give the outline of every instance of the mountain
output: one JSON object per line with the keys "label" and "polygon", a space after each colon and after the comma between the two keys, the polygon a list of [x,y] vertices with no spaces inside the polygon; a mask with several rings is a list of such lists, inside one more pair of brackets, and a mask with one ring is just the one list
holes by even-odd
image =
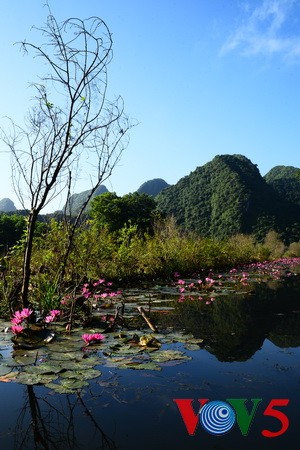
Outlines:
{"label": "mountain", "polygon": [[264,177],[268,184],[272,186],[279,196],[284,200],[295,204],[300,205],[300,170],[292,166],[276,166],[270,170]]}
{"label": "mountain", "polygon": [[158,194],[164,189],[170,186],[166,181],[160,178],[156,178],[145,182],[141,185],[137,191],[140,194],[145,193],[149,195],[154,197]]}
{"label": "mountain", "polygon": [[273,187],[272,183],[262,177],[256,165],[242,155],[219,155],[203,166],[199,167],[189,175],[181,179],[178,183],[163,190],[156,198],[158,209],[168,215],[173,215],[184,229],[195,231],[202,235],[222,239],[238,233],[253,234],[261,240],[269,230],[279,231],[286,242],[300,241],[300,206],[297,202],[297,191],[293,191],[288,194],[294,201],[287,202],[283,195]]}
{"label": "mountain", "polygon": [[2,198],[4,199],[0,200],[0,212],[7,212],[16,211],[17,209],[14,204],[13,201],[8,198]]}
{"label": "mountain", "polygon": [[[64,211],[66,211],[68,215],[76,216],[83,204],[86,200],[90,194],[91,190],[87,190],[80,193],[71,195],[70,198],[69,202],[64,206]],[[108,190],[104,185],[100,185],[96,190],[93,195],[92,198],[93,198],[98,195],[100,195],[106,192],[108,192]]]}

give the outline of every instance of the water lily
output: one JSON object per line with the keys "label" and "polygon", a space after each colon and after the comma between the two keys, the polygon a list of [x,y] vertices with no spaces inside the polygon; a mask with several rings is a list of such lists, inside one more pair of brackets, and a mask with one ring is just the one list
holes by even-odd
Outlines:
{"label": "water lily", "polygon": [[15,325],[11,327],[12,332],[17,335],[21,333],[24,329],[23,326],[19,325]]}
{"label": "water lily", "polygon": [[92,342],[100,342],[105,339],[105,336],[103,334],[97,333],[93,333],[95,334],[84,334],[83,333],[82,338],[87,345],[88,345]]}
{"label": "water lily", "polygon": [[55,316],[51,315],[49,315],[45,317],[45,320],[44,318],[45,323],[49,323],[53,322],[53,321],[55,318]]}
{"label": "water lily", "polygon": [[28,308],[23,308],[21,312],[20,311],[20,315],[21,315],[23,319],[28,319],[33,312],[34,311]]}

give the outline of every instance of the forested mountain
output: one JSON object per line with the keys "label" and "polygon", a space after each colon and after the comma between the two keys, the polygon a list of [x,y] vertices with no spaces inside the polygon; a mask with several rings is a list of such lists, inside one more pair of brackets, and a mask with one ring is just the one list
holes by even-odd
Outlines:
{"label": "forested mountain", "polygon": [[[76,215],[79,211],[83,204],[86,200],[91,191],[92,190],[87,190],[80,193],[71,195],[69,202],[64,206],[64,212],[65,210],[68,215]],[[108,190],[104,185],[100,185],[96,190],[92,197],[93,198],[108,191]]]}
{"label": "forested mountain", "polygon": [[12,200],[8,198],[2,198],[4,199],[0,200],[0,212],[8,212],[15,211],[17,210]]}
{"label": "forested mountain", "polygon": [[162,191],[156,198],[159,211],[169,215],[174,215],[178,223],[188,230],[193,230],[202,235],[215,237],[221,239],[239,233],[253,234],[262,239],[269,230],[279,231],[286,242],[300,241],[300,208],[296,193],[288,192],[292,201],[287,202],[285,197],[278,190],[274,189],[273,184],[262,177],[256,165],[244,156],[240,155],[221,155],[215,157],[212,161],[198,168],[189,175],[183,178],[176,184]]}
{"label": "forested mountain", "polygon": [[141,185],[137,191],[140,194],[145,193],[149,195],[154,197],[158,194],[164,189],[170,186],[166,181],[160,178],[156,178],[145,182]]}
{"label": "forested mountain", "polygon": [[272,186],[283,200],[300,205],[300,169],[290,166],[276,166],[270,170],[264,177],[268,184]]}

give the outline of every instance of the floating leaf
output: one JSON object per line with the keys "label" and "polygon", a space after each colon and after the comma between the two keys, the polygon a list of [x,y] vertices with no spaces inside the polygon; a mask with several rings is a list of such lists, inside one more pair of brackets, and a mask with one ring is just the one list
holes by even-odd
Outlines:
{"label": "floating leaf", "polygon": [[117,347],[118,346],[111,347],[113,354],[122,355],[132,355],[137,354],[143,351],[143,348],[135,347],[128,345],[123,346]]}
{"label": "floating leaf", "polygon": [[126,369],[145,370],[156,370],[160,371],[161,369],[161,367],[153,362],[136,362],[132,361],[134,362],[127,362],[127,363],[122,365],[122,368]]}
{"label": "floating leaf", "polygon": [[43,363],[39,365],[31,366],[26,367],[26,373],[37,374],[57,374],[63,370],[64,369],[60,366],[53,364],[50,363],[52,362],[46,362],[48,363]]}
{"label": "floating leaf", "polygon": [[55,351],[51,348],[51,360],[60,361],[67,361],[76,360],[80,361],[83,357],[83,356],[82,352],[77,351],[79,352],[73,351],[75,352],[70,352],[62,353]]}
{"label": "floating leaf", "polygon": [[[52,390],[57,393],[62,394],[75,394],[78,389],[78,388],[74,388],[68,387],[66,385],[51,383],[52,382],[45,384],[46,387]],[[79,389],[80,389],[84,386],[82,386]],[[88,383],[84,384],[87,385]],[[85,383],[84,381],[83,383]]]}
{"label": "floating leaf", "polygon": [[102,372],[96,369],[86,368],[88,369],[76,370],[69,370],[60,374],[61,378],[75,378],[78,380],[86,380],[96,378],[101,376]]}
{"label": "floating leaf", "polygon": [[22,384],[30,385],[45,384],[55,380],[58,377],[54,374],[39,374],[23,372],[17,375],[16,380],[18,382]]}
{"label": "floating leaf", "polygon": [[158,362],[163,362],[177,360],[191,360],[192,358],[185,355],[183,352],[175,350],[160,350],[156,352],[155,352],[151,358],[153,361]]}
{"label": "floating leaf", "polygon": [[0,376],[2,376],[7,375],[7,374],[12,372],[12,371],[11,367],[9,367],[5,365],[2,365],[1,363],[0,368]]}

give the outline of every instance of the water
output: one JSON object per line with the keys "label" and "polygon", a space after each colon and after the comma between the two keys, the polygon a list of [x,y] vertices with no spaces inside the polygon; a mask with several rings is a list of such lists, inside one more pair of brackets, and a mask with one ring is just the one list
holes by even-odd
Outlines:
{"label": "water", "polygon": [[[161,371],[139,370],[122,370],[101,365],[102,376],[91,381],[81,394],[57,394],[42,386],[27,386],[14,383],[0,383],[1,407],[0,450],[23,449],[70,449],[89,450],[100,449],[136,450],[161,449],[188,450],[283,449],[296,450],[300,417],[300,328],[299,281],[283,285],[258,286],[245,296],[230,295],[216,301],[212,309],[192,301],[176,305],[174,312],[177,326],[204,338],[204,345],[196,350],[186,350],[183,343],[168,344],[164,347],[185,352],[192,360],[178,364],[173,361],[164,363]],[[198,422],[193,436],[189,435],[174,399],[193,399],[194,412],[198,413],[199,405],[198,399],[224,401],[231,399],[261,399],[247,434],[242,435],[236,420],[232,429],[223,435],[210,434]],[[262,431],[278,432],[285,423],[286,432],[277,437],[269,438],[262,435]],[[274,406],[273,412],[269,402],[278,403],[278,399],[286,401],[286,406]],[[248,401],[248,414],[253,405]]]}

